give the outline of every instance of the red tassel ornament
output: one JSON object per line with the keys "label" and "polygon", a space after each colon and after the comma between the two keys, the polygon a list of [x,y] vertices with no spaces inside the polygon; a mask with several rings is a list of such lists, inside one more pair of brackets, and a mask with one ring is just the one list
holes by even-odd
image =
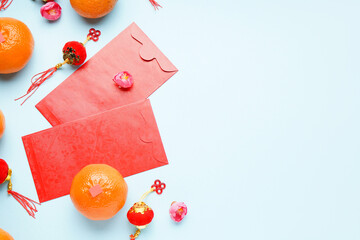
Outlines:
{"label": "red tassel ornament", "polygon": [[154,212],[153,211],[147,204],[143,202],[147,195],[154,191],[158,194],[160,195],[166,187],[165,183],[161,183],[161,181],[157,179],[151,187],[151,189],[144,194],[143,195],[140,200],[133,205],[129,210],[127,214],[127,217],[130,223],[134,225],[137,229],[138,230],[134,234],[130,235],[130,239],[133,240],[138,237],[141,232],[141,230],[146,228],[148,224],[150,224],[154,216]]}
{"label": "red tassel ornament", "polygon": [[22,96],[14,100],[16,101],[25,98],[21,105],[23,105],[38,89],[38,88],[60,68],[64,65],[67,64],[78,66],[84,63],[87,57],[85,45],[89,40],[93,40],[94,42],[98,41],[99,37],[102,33],[100,31],[93,28],[91,28],[88,35],[86,40],[83,43],[75,41],[71,41],[66,43],[62,49],[64,62],[60,63],[55,66],[50,68],[47,70],[42,72],[35,75],[31,78],[31,85],[26,93]]}
{"label": "red tassel ornament", "polygon": [[150,2],[153,6],[155,10],[160,10],[158,9],[163,7],[162,6],[154,0],[149,0]]}
{"label": "red tassel ornament", "polygon": [[0,11],[3,10],[7,9],[9,7],[13,0],[0,0]]}
{"label": "red tassel ornament", "polygon": [[41,204],[22,195],[14,191],[12,191],[12,186],[11,179],[12,171],[9,167],[7,163],[2,159],[0,159],[0,183],[2,184],[6,182],[8,182],[8,194],[13,196],[15,200],[17,200],[22,207],[27,211],[29,215],[35,218],[35,214],[37,211],[36,205],[34,204],[40,205],[42,205]]}

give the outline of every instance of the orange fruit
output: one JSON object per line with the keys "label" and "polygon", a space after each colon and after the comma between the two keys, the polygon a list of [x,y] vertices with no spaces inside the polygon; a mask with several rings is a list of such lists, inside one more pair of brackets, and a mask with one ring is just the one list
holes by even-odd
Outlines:
{"label": "orange fruit", "polygon": [[1,110],[0,111],[0,138],[1,138],[4,132],[5,128],[5,118]]}
{"label": "orange fruit", "polygon": [[86,217],[92,220],[106,220],[111,218],[117,214],[124,205],[126,201],[128,188],[124,179],[120,173],[114,168],[105,164],[92,164],[85,167],[77,174],[73,180],[70,192],[70,196],[73,203],[77,210]]}
{"label": "orange fruit", "polygon": [[104,16],[111,12],[115,6],[118,0],[70,0],[70,2],[73,8],[77,13],[83,17],[88,18],[99,18]]}
{"label": "orange fruit", "polygon": [[16,19],[7,17],[0,17],[0,74],[5,74],[17,72],[24,68],[30,59],[32,55],[34,46],[34,40],[31,32],[27,26],[22,22]]}
{"label": "orange fruit", "polygon": [[3,240],[14,240],[14,238],[8,233],[0,228],[0,239]]}

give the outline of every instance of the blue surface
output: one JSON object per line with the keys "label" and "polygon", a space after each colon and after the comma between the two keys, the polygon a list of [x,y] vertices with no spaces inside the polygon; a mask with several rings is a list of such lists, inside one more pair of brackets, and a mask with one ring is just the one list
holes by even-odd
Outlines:
{"label": "blue surface", "polygon": [[[358,30],[360,2],[355,0],[307,0],[303,1],[267,0],[179,1],[159,0],[165,8],[155,13],[147,0],[120,0],[111,14],[101,20],[85,20],[74,12],[68,1],[60,1],[64,14],[59,21],[50,24],[38,14],[42,1],[14,0],[14,4],[0,15],[15,17],[27,23],[34,35],[36,45],[33,58],[23,71],[9,76],[0,75],[0,107],[7,117],[7,128],[4,138],[0,140],[0,157],[6,159],[14,170],[14,189],[37,200],[35,188],[20,137],[51,126],[33,106],[75,70],[67,66],[57,73],[22,107],[12,100],[26,91],[31,76],[59,62],[63,44],[70,40],[82,40],[90,27],[98,27],[103,33],[99,42],[88,47],[88,55],[92,56],[134,20],[173,62],[181,70],[150,98],[168,157],[171,165],[126,178],[129,188],[128,200],[123,210],[112,220],[101,222],[94,222],[86,219],[75,210],[68,196],[45,203],[39,209],[37,220],[33,220],[14,200],[7,196],[5,186],[0,186],[0,227],[7,230],[18,240],[31,240],[126,239],[135,230],[126,219],[126,211],[157,177],[169,184],[163,196],[152,195],[148,200],[156,215],[154,222],[143,232],[139,239],[195,239],[302,240],[306,239],[351,240],[360,239],[359,147],[360,97],[359,93],[360,35]],[[168,215],[168,207],[173,200],[187,202],[190,212],[181,224],[172,223]]]}

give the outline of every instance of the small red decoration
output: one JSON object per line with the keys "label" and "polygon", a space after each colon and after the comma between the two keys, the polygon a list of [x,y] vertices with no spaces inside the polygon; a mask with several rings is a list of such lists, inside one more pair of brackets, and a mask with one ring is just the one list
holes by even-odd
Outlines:
{"label": "small red decoration", "polygon": [[98,30],[93,29],[95,28],[91,28],[89,31],[88,35],[86,36],[95,42],[97,42],[101,34],[102,33]]}
{"label": "small red decoration", "polygon": [[0,11],[3,10],[7,9],[9,7],[13,0],[0,0]]}
{"label": "small red decoration", "polygon": [[143,201],[149,193],[155,191],[159,194],[161,194],[165,188],[166,187],[165,183],[161,183],[161,181],[157,179],[151,187],[151,189],[144,194],[143,195],[140,200],[133,205],[129,210],[127,214],[127,217],[130,223],[134,225],[137,229],[138,230],[134,234],[130,235],[130,239],[133,240],[138,237],[142,229],[146,228],[148,224],[150,224],[154,216],[154,213],[152,209],[146,204]]}
{"label": "small red decoration", "polygon": [[7,163],[2,159],[0,159],[0,183],[4,183],[8,175],[8,172],[9,168]]}
{"label": "small red decoration", "polygon": [[165,183],[161,183],[161,181],[160,180],[156,180],[152,186],[150,187],[155,188],[156,192],[158,195],[162,194],[163,190],[166,188],[166,184]]}
{"label": "small red decoration", "polygon": [[148,225],[152,220],[154,216],[154,213],[152,209],[147,205],[143,202],[137,202],[131,207],[127,214],[127,217],[130,223],[136,226],[140,226],[140,227]]}
{"label": "small red decoration", "polygon": [[75,41],[70,41],[65,44],[62,51],[63,51],[63,58],[65,62],[68,58],[68,64],[75,65],[77,66],[82,64],[85,62],[87,55],[86,50],[83,44],[79,42]]}
{"label": "small red decoration", "polygon": [[12,191],[12,186],[11,179],[12,171],[9,167],[5,160],[1,159],[0,160],[0,184],[2,184],[8,181],[8,194],[13,196],[19,203],[28,213],[28,214],[34,218],[35,218],[35,214],[37,211],[35,204],[41,205],[41,204],[26,197],[14,191]]}
{"label": "small red decoration", "polygon": [[89,40],[98,41],[99,37],[102,33],[100,31],[93,28],[91,28],[88,33],[87,38],[83,43],[75,41],[71,41],[66,43],[63,48],[63,56],[64,62],[60,63],[55,66],[33,76],[31,80],[31,85],[26,94],[14,100],[16,101],[25,97],[26,97],[21,105],[23,105],[37,90],[40,86],[42,84],[56,72],[60,68],[64,65],[68,64],[77,66],[83,64],[85,61],[87,56],[86,52],[85,45]]}
{"label": "small red decoration", "polygon": [[162,6],[154,0],[149,0],[150,2],[153,6],[155,10],[160,10],[158,9],[163,7]]}

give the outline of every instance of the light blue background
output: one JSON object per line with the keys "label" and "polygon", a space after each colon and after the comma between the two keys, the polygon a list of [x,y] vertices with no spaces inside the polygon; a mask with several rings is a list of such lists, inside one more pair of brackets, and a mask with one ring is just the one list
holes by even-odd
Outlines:
{"label": "light blue background", "polygon": [[[6,159],[14,171],[13,183],[15,190],[37,200],[37,196],[20,136],[51,127],[34,106],[38,102],[74,71],[69,65],[61,69],[22,107],[12,100],[26,92],[31,76],[61,61],[61,49],[64,43],[71,40],[82,41],[90,27],[101,28],[102,36],[98,43],[88,43],[88,57],[92,56],[134,20],[139,25],[180,70],[176,75],[150,97],[170,165],[126,178],[129,188],[128,200],[123,210],[110,221],[94,222],[86,219],[75,210],[68,196],[45,203],[40,208],[35,221],[6,193],[6,186],[0,186],[0,227],[7,230],[18,240],[128,239],[134,228],[126,219],[126,212],[157,177],[168,183],[168,187],[162,196],[152,195],[146,200],[155,211],[156,216],[153,222],[141,235],[139,239],[183,239],[317,240],[360,239],[360,202],[359,183],[360,87],[359,76],[360,52],[359,15],[360,5],[359,0],[306,0],[302,1],[270,0],[211,0],[158,0],[165,7],[156,13],[146,0],[120,0],[111,14],[101,20],[86,20],[77,15],[67,1],[58,1],[64,10],[60,21],[49,23],[39,15],[41,1],[15,0],[8,10],[0,12],[0,16],[10,16],[24,21],[33,33],[36,45],[33,56],[26,68],[17,74],[0,76],[0,107],[6,115],[7,125],[5,136],[0,141],[0,157]],[[168,215],[168,207],[173,200],[187,202],[190,212],[181,224],[172,223]]]}

